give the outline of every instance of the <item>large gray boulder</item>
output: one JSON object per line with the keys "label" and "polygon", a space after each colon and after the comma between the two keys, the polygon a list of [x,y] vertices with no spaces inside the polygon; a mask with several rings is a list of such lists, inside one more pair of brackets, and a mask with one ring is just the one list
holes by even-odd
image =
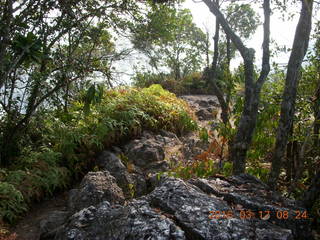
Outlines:
{"label": "large gray boulder", "polygon": [[[189,180],[188,182],[200,188],[205,193],[208,195],[215,196],[222,199],[232,206],[237,206],[241,208],[236,211],[240,216],[240,211],[245,210],[249,210],[254,213],[254,218],[261,222],[265,221],[271,223],[284,229],[288,229],[292,232],[292,236],[296,239],[312,239],[310,224],[310,219],[301,218],[297,215],[307,211],[303,208],[302,208],[294,201],[283,197],[279,194],[270,190],[268,186],[253,176],[246,174],[241,174],[241,175],[228,178],[196,179]],[[262,214],[265,220],[260,219]]]}
{"label": "large gray boulder", "polygon": [[101,202],[106,200],[113,204],[123,204],[125,199],[122,191],[120,187],[116,183],[116,179],[107,171],[100,171],[98,172],[89,172],[83,179],[78,189],[72,189],[69,193],[69,199],[68,203],[69,211],[72,212],[78,211],[89,206],[98,204]]}
{"label": "large gray boulder", "polygon": [[54,239],[59,240],[113,240],[145,239],[164,240],[185,240],[185,234],[174,222],[174,221],[164,215],[158,210],[152,208],[146,200],[140,199],[142,200],[135,200],[127,206],[116,208],[112,208],[109,203],[106,201],[95,207],[92,206],[84,209],[71,216],[66,226],[58,231]]}
{"label": "large gray boulder", "polygon": [[198,120],[209,120],[213,119],[213,115],[212,112],[205,108],[202,108],[195,112],[196,116],[200,119]]}

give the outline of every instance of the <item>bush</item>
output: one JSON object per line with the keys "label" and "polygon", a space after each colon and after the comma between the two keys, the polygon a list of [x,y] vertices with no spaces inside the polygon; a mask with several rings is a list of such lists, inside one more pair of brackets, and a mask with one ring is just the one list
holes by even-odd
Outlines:
{"label": "bush", "polygon": [[26,211],[27,210],[27,206],[24,200],[22,193],[16,189],[13,185],[6,182],[0,182],[0,222],[3,220],[10,222],[13,222],[16,218],[16,216]]}
{"label": "bush", "polygon": [[154,84],[159,84],[165,89],[169,91],[178,95],[195,94],[212,94],[212,90],[207,86],[205,81],[203,78],[201,73],[195,72],[185,76],[180,79],[176,79],[169,74],[155,74],[148,72],[143,73],[137,73],[132,79],[134,85],[138,87],[148,87]]}

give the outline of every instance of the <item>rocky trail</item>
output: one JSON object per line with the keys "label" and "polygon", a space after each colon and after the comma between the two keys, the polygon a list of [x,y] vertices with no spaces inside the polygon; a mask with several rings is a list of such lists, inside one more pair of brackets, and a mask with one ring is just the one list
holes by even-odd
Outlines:
{"label": "rocky trail", "polygon": [[[269,190],[263,182],[249,175],[243,175],[227,178],[218,176],[207,179],[191,179],[187,181],[157,174],[169,170],[171,166],[180,161],[192,161],[195,156],[208,148],[208,145],[199,139],[198,133],[194,133],[178,138],[175,134],[161,130],[158,134],[144,132],[139,139],[135,139],[122,146],[103,151],[97,158],[95,171],[87,174],[76,189],[72,189],[67,193],[62,193],[55,198],[34,206],[31,211],[14,229],[20,240],[27,240],[50,239],[61,240],[68,239],[72,240],[133,239],[185,239],[189,240],[200,239],[252,239],[275,240],[312,239],[310,221],[304,209],[295,202]],[[207,127],[214,121],[212,112],[217,112],[218,108],[214,96],[182,96],[195,110],[200,126]]]}

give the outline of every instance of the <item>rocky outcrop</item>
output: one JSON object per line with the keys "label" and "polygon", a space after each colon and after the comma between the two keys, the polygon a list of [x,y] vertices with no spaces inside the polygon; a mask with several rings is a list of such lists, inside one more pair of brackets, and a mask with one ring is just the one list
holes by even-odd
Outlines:
{"label": "rocky outcrop", "polygon": [[141,171],[137,172],[133,172],[129,173],[128,168],[124,165],[122,161],[118,156],[113,153],[109,151],[103,151],[97,159],[98,167],[109,171],[111,175],[115,178],[118,186],[122,189],[124,194],[126,198],[130,198],[133,196],[141,196],[147,193],[147,189],[146,182],[142,172]]}
{"label": "rocky outcrop", "polygon": [[[207,179],[191,179],[187,181],[170,177],[165,173],[160,176],[156,173],[167,171],[172,157],[168,152],[168,146],[174,151],[179,150],[183,157],[182,161],[192,161],[195,156],[208,148],[208,144],[202,141],[194,134],[178,139],[176,135],[165,131],[161,131],[158,135],[146,132],[139,138],[111,151],[103,151],[97,159],[96,164],[100,172],[89,172],[81,183],[79,188],[70,191],[68,212],[54,212],[41,222],[41,239],[56,240],[102,240],[106,239],[115,240],[156,239],[163,240],[181,239],[192,240],[196,239],[237,240],[275,240],[312,239],[309,220],[304,218],[305,209],[298,206],[294,201],[286,199],[271,191],[263,182],[249,175],[243,175],[226,178],[222,176],[218,176]],[[215,101],[213,97],[206,98],[194,98],[190,100],[197,110],[202,109],[209,111]]]}
{"label": "rocky outcrop", "polygon": [[[164,177],[156,188],[149,194],[138,199],[133,200],[125,206],[112,205],[107,201],[82,209],[74,214],[61,226],[56,229],[55,233],[51,239],[75,239],[79,240],[90,239],[198,239],[253,239],[274,240],[311,239],[308,220],[295,219],[294,211],[305,211],[295,206],[294,202],[274,196],[268,190],[266,186],[258,180],[248,175],[229,178],[196,179],[185,181],[179,179]],[[288,219],[278,219],[275,212],[289,212]],[[258,191],[263,194],[258,198],[253,195]],[[264,215],[270,210],[270,218]],[[263,211],[263,216],[259,216],[259,211]]]}
{"label": "rocky outcrop", "polygon": [[169,167],[168,159],[165,159],[165,148],[176,144],[179,140],[175,134],[162,130],[158,136],[149,132],[145,131],[140,138],[131,141],[121,148],[117,148],[115,152],[107,151],[103,151],[98,157],[96,163],[99,169],[107,170],[116,180],[117,184],[123,191],[126,198],[138,197],[144,195],[148,192],[147,185],[147,181],[150,175],[153,175],[157,173],[167,171]]}

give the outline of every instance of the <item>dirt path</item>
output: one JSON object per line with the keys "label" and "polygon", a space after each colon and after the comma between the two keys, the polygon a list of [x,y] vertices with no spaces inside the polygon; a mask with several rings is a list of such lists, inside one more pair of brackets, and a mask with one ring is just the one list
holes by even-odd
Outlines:
{"label": "dirt path", "polygon": [[43,219],[51,212],[57,210],[65,210],[67,205],[67,191],[62,193],[58,193],[50,199],[44,200],[42,202],[33,204],[30,209],[28,213],[18,222],[16,226],[12,228],[12,232],[16,232],[17,236],[16,240],[37,240],[41,237],[39,231],[40,221]]}

